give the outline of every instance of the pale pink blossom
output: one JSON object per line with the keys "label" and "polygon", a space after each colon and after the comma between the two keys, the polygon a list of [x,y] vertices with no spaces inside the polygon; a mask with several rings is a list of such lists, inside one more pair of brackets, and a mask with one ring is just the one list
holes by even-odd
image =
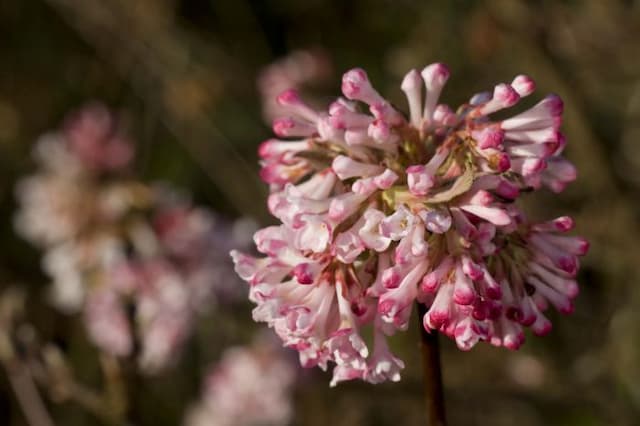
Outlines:
{"label": "pale pink blossom", "polygon": [[134,357],[145,372],[157,372],[175,360],[191,332],[197,315],[221,302],[237,300],[241,294],[226,253],[233,248],[245,246],[251,232],[219,218],[205,208],[197,207],[175,189],[160,185],[148,185],[131,178],[126,170],[133,158],[133,147],[113,116],[103,106],[91,105],[69,116],[61,130],[42,137],[33,150],[40,170],[19,183],[16,191],[20,208],[15,220],[16,230],[44,251],[42,266],[53,282],[49,289],[50,297],[55,307],[69,314],[82,312],[89,337],[101,350],[120,357]]}
{"label": "pale pink blossom", "polygon": [[[343,74],[342,95],[323,112],[306,105],[292,89],[278,98],[285,116],[274,121],[274,132],[283,139],[272,139],[260,149],[263,179],[270,184],[269,210],[283,224],[257,232],[255,240],[261,259],[232,251],[238,274],[250,284],[250,298],[256,305],[254,319],[272,326],[288,347],[298,350],[303,366],[335,364],[332,383],[358,378],[376,383],[385,379],[398,380],[402,363],[388,349],[387,336],[406,328],[416,300],[429,308],[421,320],[428,331],[439,331],[455,340],[460,349],[467,350],[482,341],[516,350],[524,341],[526,326],[539,335],[550,332],[551,324],[543,312],[550,304],[562,313],[571,313],[578,288],[575,279],[579,266],[578,257],[587,253],[588,243],[582,238],[562,235],[572,227],[572,221],[565,217],[539,224],[530,223],[514,202],[524,193],[545,186],[558,193],[577,176],[574,166],[561,156],[566,141],[560,130],[563,108],[560,98],[552,94],[520,114],[504,119],[495,119],[492,114],[512,107],[535,90],[533,79],[522,75],[475,96],[457,109],[439,103],[439,97],[451,74],[444,64],[431,64],[421,71],[411,70],[400,85],[408,100],[408,115],[389,102],[375,89],[364,70],[357,68]],[[361,336],[368,328],[375,337],[372,351]]]}
{"label": "pale pink blossom", "polygon": [[293,416],[293,399],[292,390],[295,378],[295,369],[291,364],[275,346],[264,339],[247,347],[234,347],[226,350],[218,364],[213,366],[206,379],[201,401],[189,411],[184,422],[184,426],[283,426],[291,423]]}
{"label": "pale pink blossom", "polygon": [[[230,233],[225,231],[225,243],[217,242],[215,219],[205,210],[180,202],[172,201],[158,204],[152,211],[149,220],[139,220],[129,225],[126,241],[129,247],[128,253],[120,253],[112,263],[91,264],[79,269],[84,285],[92,284],[91,289],[85,289],[87,302],[84,307],[85,317],[91,338],[103,350],[118,356],[133,356],[133,343],[126,352],[122,344],[116,352],[109,342],[116,331],[128,332],[128,339],[135,340],[138,350],[137,356],[140,367],[147,373],[154,373],[166,367],[175,361],[191,332],[198,314],[210,309],[219,298],[226,303],[240,296],[229,282],[230,273],[226,260],[217,255],[217,243],[225,247],[234,247]],[[127,324],[114,329],[101,324],[109,316]],[[95,302],[104,298],[107,293],[112,303],[105,306]],[[218,288],[218,282],[227,281]],[[166,195],[166,188],[159,192]],[[93,267],[93,275],[87,274]],[[88,281],[92,275],[95,282]],[[125,340],[124,334],[120,339]]]}

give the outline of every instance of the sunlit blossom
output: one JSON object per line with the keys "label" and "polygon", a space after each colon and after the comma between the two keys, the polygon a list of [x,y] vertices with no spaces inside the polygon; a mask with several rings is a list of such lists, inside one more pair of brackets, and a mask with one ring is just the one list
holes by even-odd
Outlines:
{"label": "sunlit blossom", "polygon": [[[579,266],[578,258],[588,251],[588,243],[582,238],[565,235],[574,225],[568,216],[541,223],[530,222],[515,202],[523,193],[546,187],[558,193],[577,176],[575,168],[561,155],[567,141],[560,131],[564,103],[557,95],[549,95],[530,108],[503,120],[493,119],[492,114],[515,106],[535,91],[535,82],[524,74],[475,96],[455,110],[440,102],[440,95],[451,73],[445,65],[438,63],[407,73],[400,86],[407,98],[408,113],[399,110],[376,91],[363,69],[352,69],[342,76],[342,95],[323,112],[308,106],[293,89],[282,92],[276,100],[287,115],[274,121],[273,130],[279,139],[271,139],[260,145],[261,177],[270,185],[269,210],[282,224],[257,231],[254,238],[260,258],[232,251],[238,274],[250,284],[250,298],[256,305],[254,319],[270,325],[288,346],[299,351],[303,366],[335,364],[332,383],[356,378],[375,383],[386,380],[398,381],[404,363],[391,353],[386,337],[406,328],[416,300],[429,308],[421,320],[428,331],[439,331],[454,339],[460,349],[469,350],[480,340],[515,350],[524,342],[526,326],[539,336],[551,331],[551,323],[543,312],[551,305],[562,313],[570,313],[579,290],[575,279]],[[373,337],[371,346],[362,336],[367,328]]]}

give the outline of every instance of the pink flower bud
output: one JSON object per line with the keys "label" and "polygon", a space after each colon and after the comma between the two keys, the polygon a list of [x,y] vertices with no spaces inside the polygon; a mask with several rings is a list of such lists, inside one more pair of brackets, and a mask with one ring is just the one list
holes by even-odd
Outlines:
{"label": "pink flower bud", "polygon": [[381,166],[374,165],[358,162],[346,156],[340,155],[333,160],[332,167],[333,170],[340,179],[343,180],[354,177],[367,177],[376,175],[380,173],[384,170]]}
{"label": "pink flower bud", "polygon": [[380,174],[374,177],[373,181],[377,188],[384,190],[390,188],[399,178],[397,174],[390,169],[387,168]]}
{"label": "pink flower bud", "polygon": [[318,271],[314,270],[311,264],[307,263],[301,263],[295,266],[292,273],[296,278],[300,284],[308,285],[313,283],[315,281],[316,275]]}
{"label": "pink flower bud", "polygon": [[473,287],[473,283],[463,272],[461,267],[456,268],[456,274],[455,278],[453,299],[457,304],[462,305],[469,305],[473,303],[476,297],[476,293]]}
{"label": "pink flower bud", "polygon": [[521,98],[527,96],[535,91],[536,87],[535,81],[528,76],[524,75],[519,75],[514,78],[511,85]]}
{"label": "pink flower bud", "polygon": [[349,71],[343,75],[342,84],[342,93],[349,99],[358,100],[370,105],[384,102],[384,100],[372,86],[365,71],[359,68],[356,68]]}
{"label": "pink flower bud", "polygon": [[427,91],[424,109],[423,118],[430,121],[433,119],[433,113],[439,98],[441,92],[449,77],[450,73],[446,65],[439,63],[434,63],[424,68],[421,74],[426,85]]}
{"label": "pink flower bud", "polygon": [[273,131],[280,137],[300,136],[305,137],[312,136],[316,131],[316,127],[305,122],[300,121],[293,118],[280,118],[273,121]]}
{"label": "pink flower bud", "polygon": [[412,125],[416,127],[420,126],[422,118],[422,107],[421,103],[422,97],[421,95],[422,81],[420,74],[417,70],[413,69],[407,73],[402,82],[401,87],[407,98],[409,105],[410,116]]}
{"label": "pink flower bud", "polygon": [[481,130],[472,132],[472,136],[478,142],[478,147],[482,149],[491,148],[495,148],[499,146],[503,142],[505,134],[501,129],[493,127],[486,127]]}
{"label": "pink flower bud", "polygon": [[407,168],[407,177],[409,189],[412,194],[420,196],[426,195],[431,187],[433,187],[434,183],[433,177],[427,174],[425,166],[421,165],[415,165]]}
{"label": "pink flower bud", "polygon": [[516,91],[511,86],[504,84],[499,84],[494,88],[493,97],[494,100],[499,102],[504,107],[509,107],[515,104],[519,101],[520,97]]}

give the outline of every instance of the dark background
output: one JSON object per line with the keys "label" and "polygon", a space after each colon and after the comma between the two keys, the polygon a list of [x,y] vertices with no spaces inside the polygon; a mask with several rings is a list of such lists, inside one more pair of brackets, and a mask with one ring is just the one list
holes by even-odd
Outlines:
{"label": "dark background", "polygon": [[[315,97],[329,101],[338,94],[341,73],[354,66],[363,66],[382,93],[404,106],[399,85],[406,70],[437,61],[447,62],[453,73],[442,99],[453,106],[466,100],[470,95],[525,72],[538,82],[537,98],[556,91],[565,100],[565,130],[569,143],[566,156],[578,166],[580,178],[559,197],[545,192],[527,197],[528,210],[535,219],[570,213],[577,221],[577,232],[591,240],[591,251],[583,261],[580,279],[582,291],[573,316],[552,315],[555,330],[545,338],[528,337],[527,343],[517,354],[480,344],[469,353],[459,352],[451,341],[442,342],[448,411],[453,425],[640,425],[640,254],[638,250],[640,197],[640,1],[535,1],[507,0],[424,2],[416,1],[101,0],[1,0],[0,9],[0,286],[21,285],[30,291],[30,315],[42,334],[65,345],[82,378],[95,383],[95,351],[85,342],[79,321],[56,314],[37,299],[47,281],[38,268],[38,253],[14,234],[11,223],[16,179],[33,169],[29,150],[39,134],[58,125],[68,111],[96,98],[123,113],[138,144],[137,174],[144,180],[163,179],[192,190],[195,200],[231,218],[247,215],[268,224],[264,200],[266,188],[257,178],[256,146],[271,134],[262,119],[255,77],[264,66],[296,49],[322,49],[333,64],[333,76],[311,87]],[[296,394],[296,425],[410,425],[423,423],[417,326],[394,339],[397,351],[407,364],[400,384],[371,385],[351,382],[329,390],[327,376],[315,371],[306,375]],[[246,341],[254,329],[248,306],[215,320],[206,317],[179,367],[158,378],[139,381],[134,399],[145,425],[177,425],[187,403],[197,398],[203,366],[216,358],[226,345]],[[4,377],[0,381],[0,424],[23,425],[22,418]],[[95,420],[71,404],[50,406],[60,425],[97,424]]]}

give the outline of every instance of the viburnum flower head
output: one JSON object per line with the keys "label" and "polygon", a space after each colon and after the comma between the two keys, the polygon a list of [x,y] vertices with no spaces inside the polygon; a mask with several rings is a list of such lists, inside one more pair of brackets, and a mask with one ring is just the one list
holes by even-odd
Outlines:
{"label": "viburnum flower head", "polygon": [[[326,368],[329,362],[335,363],[332,384],[357,377],[373,383],[399,380],[403,362],[390,352],[386,337],[406,328],[415,301],[425,304],[429,311],[421,319],[428,332],[439,331],[454,339],[460,349],[469,350],[480,340],[515,350],[523,343],[525,326],[539,336],[549,332],[552,324],[543,313],[550,304],[562,313],[571,313],[578,288],[575,278],[579,267],[578,258],[586,253],[589,244],[582,238],[564,235],[574,226],[571,217],[562,217],[543,223],[530,223],[515,203],[522,193],[545,187],[557,193],[577,177],[575,167],[561,156],[566,142],[560,128],[564,104],[557,95],[549,95],[525,111],[503,120],[494,119],[491,114],[513,106],[536,89],[532,79],[522,74],[509,83],[498,84],[492,91],[479,93],[455,110],[438,101],[450,73],[446,66],[436,62],[419,71],[411,69],[400,85],[408,100],[408,115],[400,111],[375,90],[363,69],[352,69],[342,76],[342,96],[321,112],[309,108],[292,89],[281,94],[277,100],[290,116],[274,120],[273,130],[280,139],[271,139],[261,144],[262,178],[271,185],[268,208],[283,224],[259,230],[254,237],[261,259],[232,251],[238,274],[250,284],[250,299],[255,303],[254,320],[269,323],[288,346],[299,351],[302,365]],[[372,346],[366,343],[361,333],[371,328]]]}

